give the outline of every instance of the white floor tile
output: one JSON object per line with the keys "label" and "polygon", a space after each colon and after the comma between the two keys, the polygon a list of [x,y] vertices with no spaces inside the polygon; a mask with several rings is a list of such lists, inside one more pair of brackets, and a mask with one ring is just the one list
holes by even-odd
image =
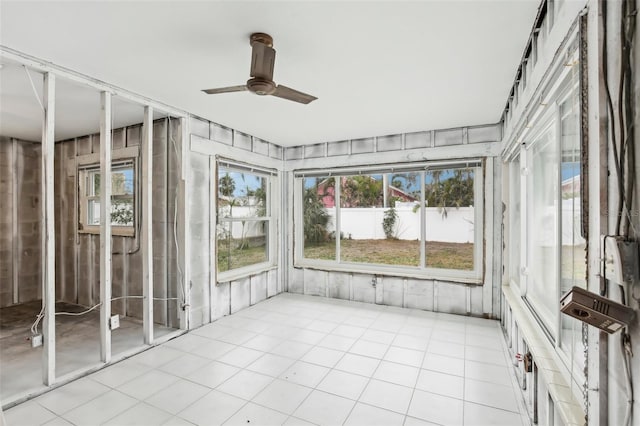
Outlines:
{"label": "white floor tile", "polygon": [[331,368],[335,366],[341,358],[345,355],[344,352],[339,351],[331,349],[320,347],[314,347],[301,358],[301,360],[310,363],[322,366]]}
{"label": "white floor tile", "polygon": [[212,360],[214,360],[225,354],[235,348],[236,346],[232,344],[216,340],[211,340],[192,350],[191,354],[196,355]]}
{"label": "white floor tile", "polygon": [[463,422],[463,401],[458,399],[451,398],[426,392],[415,390],[407,415],[438,424],[445,425],[462,426]]}
{"label": "white floor tile", "polygon": [[355,401],[320,391],[314,390],[302,403],[293,414],[295,417],[303,419],[319,425],[341,425],[347,417],[355,404]]}
{"label": "white floor tile", "polygon": [[498,350],[503,351],[503,337],[498,335],[494,336],[490,336],[475,334],[470,334],[466,333],[465,344],[467,345],[480,347],[488,349]]}
{"label": "white floor tile", "polygon": [[183,352],[168,346],[162,345],[163,346],[158,346],[145,351],[135,356],[136,363],[137,362],[148,365],[152,367],[159,367],[183,355]]}
{"label": "white floor tile", "polygon": [[404,426],[442,426],[437,424],[436,423],[428,422],[424,420],[413,417],[407,416],[405,419]]}
{"label": "white floor tile", "polygon": [[292,365],[295,361],[289,358],[273,354],[265,354],[247,367],[247,369],[256,372],[275,377],[277,377]]}
{"label": "white floor tile", "polygon": [[177,337],[166,342],[165,345],[172,348],[185,352],[190,353],[194,349],[203,345],[207,342],[206,338],[196,334],[192,333],[188,333]]}
{"label": "white floor tile", "polygon": [[123,412],[107,422],[106,425],[121,426],[140,425],[138,426],[158,425],[168,421],[172,416],[171,414],[142,402]]}
{"label": "white floor tile", "polygon": [[465,377],[477,380],[510,386],[512,384],[512,380],[508,368],[506,367],[473,361],[466,360],[465,363]]}
{"label": "white floor tile", "polygon": [[337,327],[340,324],[328,321],[323,321],[315,320],[306,326],[307,329],[324,333],[329,333]]}
{"label": "white floor tile", "polygon": [[420,373],[418,380],[415,386],[417,389],[455,398],[463,399],[464,395],[464,378],[459,376],[423,369]]}
{"label": "white floor tile", "polygon": [[465,361],[462,359],[427,353],[421,368],[434,371],[461,376],[465,376]]}
{"label": "white floor tile", "polygon": [[281,374],[280,379],[288,381],[312,388],[315,388],[330,370],[329,368],[316,365],[301,361],[298,361],[288,369],[288,370]]}
{"label": "white floor tile", "polygon": [[234,328],[224,326],[217,321],[211,324],[207,324],[192,331],[190,333],[211,339],[215,339],[219,337],[234,331]]}
{"label": "white floor tile", "polygon": [[98,425],[112,418],[138,403],[137,400],[115,390],[113,390],[99,396],[83,405],[72,410],[64,414],[64,418],[73,424],[90,425]]}
{"label": "white floor tile", "polygon": [[367,356],[374,358],[382,358],[385,354],[390,345],[380,343],[372,342],[360,339],[350,347],[349,352],[352,353]]}
{"label": "white floor tile", "polygon": [[33,401],[30,401],[14,407],[4,412],[4,414],[7,425],[23,426],[38,425],[43,424],[56,418],[56,414],[41,406],[37,403]]}
{"label": "white floor tile", "polygon": [[[51,392],[49,392],[37,398],[35,401],[52,412],[60,415],[89,401],[104,393],[108,392],[110,388],[104,385],[94,381],[89,378],[83,378],[65,385]],[[16,410],[25,404],[16,406]]]}
{"label": "white floor tile", "polygon": [[470,379],[466,378],[465,383],[464,400],[468,401],[518,413],[518,405],[515,397],[513,387]]}
{"label": "white floor tile", "polygon": [[279,355],[287,357],[294,359],[299,359],[313,347],[313,346],[305,343],[289,341],[285,341],[273,348],[270,352]]}
{"label": "white floor tile", "polygon": [[484,363],[493,364],[506,367],[507,363],[505,355],[501,350],[495,350],[482,348],[474,346],[466,346],[465,355],[465,359]]}
{"label": "white floor tile", "polygon": [[270,336],[264,335],[259,335],[242,344],[244,347],[256,350],[267,352],[274,348],[282,342],[282,340],[278,338]]}
{"label": "white floor tile", "polygon": [[238,367],[243,368],[247,366],[256,360],[264,354],[264,352],[246,348],[242,347],[236,347],[236,348],[228,352],[224,355],[218,358],[218,361]]}
{"label": "white floor tile", "polygon": [[402,426],[404,421],[404,415],[369,405],[360,403],[357,403],[344,424],[346,426]]}
{"label": "white floor tile", "polygon": [[369,378],[354,374],[338,370],[332,370],[327,375],[320,383],[317,387],[317,389],[340,396],[354,400],[358,399],[369,381]]}
{"label": "white floor tile", "polygon": [[290,337],[290,340],[310,344],[315,345],[323,339],[326,335],[326,333],[310,330],[302,329]]}
{"label": "white floor tile", "polygon": [[151,369],[151,367],[147,365],[139,363],[130,359],[115,364],[99,371],[92,375],[91,379],[110,387],[115,388],[143,374]]}
{"label": "white floor tile", "polygon": [[379,364],[381,360],[348,353],[335,365],[336,369],[368,377],[372,375]]}
{"label": "white floor tile", "polygon": [[402,414],[406,414],[408,408],[411,401],[411,397],[413,392],[412,388],[407,387],[372,379],[367,386],[360,398],[361,402],[389,410]]}
{"label": "white floor tile", "polygon": [[360,338],[366,330],[364,327],[358,327],[342,324],[333,330],[332,334],[347,337],[356,338]]}
{"label": "white floor tile", "polygon": [[283,424],[283,426],[318,426],[306,421],[292,416],[290,416]]}
{"label": "white floor tile", "polygon": [[257,336],[257,334],[253,332],[241,329],[237,329],[232,332],[225,334],[221,336],[216,339],[217,340],[235,345],[241,345],[251,339]]}
{"label": "white floor tile", "polygon": [[179,417],[197,425],[217,425],[223,423],[237,412],[242,406],[246,404],[245,400],[214,390],[205,396],[183,410],[179,413]]}
{"label": "white floor tile", "polygon": [[306,387],[285,381],[276,379],[251,401],[255,403],[284,413],[291,414],[310,393],[311,389]]}
{"label": "white floor tile", "polygon": [[318,344],[318,346],[324,347],[341,351],[345,352],[349,350],[353,344],[358,340],[358,339],[341,336],[331,334],[322,339]]}
{"label": "white floor tile", "polygon": [[212,360],[205,358],[189,354],[184,354],[184,355],[160,367],[159,369],[170,374],[180,377],[185,377],[194,371],[210,363]]}
{"label": "white floor tile", "polygon": [[396,337],[395,333],[378,330],[372,329],[368,329],[362,334],[361,339],[374,342],[386,344],[391,344]]}
{"label": "white floor tile", "polygon": [[406,365],[417,367],[420,367],[423,361],[424,356],[424,352],[415,350],[391,346],[383,358],[384,360]]}
{"label": "white floor tile", "polygon": [[432,332],[432,327],[426,327],[413,324],[404,324],[398,331],[399,334],[408,335],[428,339]]}
{"label": "white floor tile", "polygon": [[419,337],[401,334],[398,334],[394,339],[392,345],[395,346],[410,349],[422,351],[426,351],[429,339],[425,337]]}
{"label": "white floor tile", "polygon": [[250,400],[274,380],[273,378],[262,374],[246,370],[243,370],[238,373],[217,387],[217,390],[221,391],[246,400]]}
{"label": "white floor tile", "polygon": [[387,319],[382,319],[378,318],[370,327],[371,329],[383,331],[396,334],[403,326],[405,323],[401,322],[388,321]]}
{"label": "white floor tile", "polygon": [[428,346],[427,352],[430,353],[452,357],[465,359],[465,346],[461,344],[454,343],[435,340],[432,340]]}
{"label": "white floor tile", "polygon": [[431,335],[431,339],[434,340],[454,343],[461,344],[465,344],[465,333],[463,332],[450,331],[450,330],[435,329]]}
{"label": "white floor tile", "polygon": [[519,414],[469,402],[464,402],[464,426],[523,426],[522,418]]}
{"label": "white floor tile", "polygon": [[282,425],[287,420],[288,416],[279,412],[252,403],[248,403],[243,407],[227,421],[224,424],[224,426],[245,426],[249,425],[268,426]]}
{"label": "white floor tile", "polygon": [[210,388],[215,388],[241,370],[236,367],[216,361],[214,361],[196,370],[185,378],[188,380]]}
{"label": "white floor tile", "polygon": [[122,385],[117,390],[139,400],[143,400],[156,393],[163,390],[179,380],[179,378],[168,373],[163,372],[159,370],[152,370]]}
{"label": "white floor tile", "polygon": [[209,388],[181,379],[173,384],[169,387],[149,397],[146,402],[158,408],[162,409],[171,413],[176,414],[202,397],[210,391]]}
{"label": "white floor tile", "polygon": [[373,378],[409,387],[414,387],[420,370],[416,367],[409,366],[386,361],[382,361],[379,365],[373,376]]}
{"label": "white floor tile", "polygon": [[173,416],[175,417],[170,418],[167,422],[163,423],[163,426],[193,426],[194,424],[177,416]]}
{"label": "white floor tile", "polygon": [[[43,426],[74,426],[74,425],[63,418],[61,417],[57,417],[43,424]],[[17,424],[13,426],[19,426],[21,425]]]}

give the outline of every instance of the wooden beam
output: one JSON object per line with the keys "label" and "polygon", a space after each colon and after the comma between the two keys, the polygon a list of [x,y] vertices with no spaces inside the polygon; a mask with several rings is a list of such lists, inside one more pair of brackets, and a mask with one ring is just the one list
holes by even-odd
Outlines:
{"label": "wooden beam", "polygon": [[54,142],[55,114],[55,76],[47,72],[44,77],[44,92],[43,96],[44,116],[42,143],[42,186],[43,190],[42,199],[42,216],[44,244],[43,249],[43,281],[42,302],[45,308],[43,321],[43,383],[48,386],[52,385],[55,380],[55,239],[54,177]]}
{"label": "wooden beam", "polygon": [[101,360],[107,364],[111,359],[111,332],[110,328],[112,279],[111,204],[112,185],[111,174],[112,159],[111,146],[112,142],[111,127],[111,92],[101,92],[100,150],[100,271],[100,346]]}
{"label": "wooden beam", "polygon": [[154,339],[153,332],[153,326],[154,322],[153,313],[154,282],[153,284],[153,248],[152,219],[153,189],[152,185],[153,167],[153,108],[145,105],[144,112],[142,146],[142,184],[140,185],[142,200],[142,216],[138,215],[137,220],[141,220],[141,249],[143,260],[143,318],[144,344],[152,344]]}

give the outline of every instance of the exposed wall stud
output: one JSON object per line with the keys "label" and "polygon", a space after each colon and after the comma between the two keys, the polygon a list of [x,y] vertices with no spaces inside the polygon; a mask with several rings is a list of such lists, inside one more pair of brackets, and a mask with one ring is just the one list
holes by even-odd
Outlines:
{"label": "exposed wall stud", "polygon": [[149,345],[153,343],[154,338],[153,333],[153,326],[154,322],[153,313],[153,299],[154,295],[153,270],[153,225],[152,221],[153,189],[152,185],[153,167],[153,108],[145,105],[143,122],[141,147],[142,165],[142,183],[141,187],[142,205],[142,214],[136,219],[141,220],[140,235],[143,270],[143,321],[144,343]]}
{"label": "exposed wall stud", "polygon": [[100,187],[100,301],[101,305],[100,312],[100,348],[101,360],[107,364],[111,359],[111,333],[109,322],[111,314],[112,256],[111,239],[112,235],[111,228],[111,196],[112,192],[111,169],[112,154],[111,149],[111,125],[112,119],[111,100],[111,92],[101,92],[100,152],[100,174],[101,178]]}
{"label": "exposed wall stud", "polygon": [[44,79],[44,116],[42,146],[42,183],[43,193],[41,199],[44,243],[43,252],[43,281],[42,302],[44,306],[43,331],[44,342],[43,355],[43,383],[48,386],[53,384],[55,380],[55,252],[55,217],[54,194],[54,145],[55,115],[55,75],[46,72]]}

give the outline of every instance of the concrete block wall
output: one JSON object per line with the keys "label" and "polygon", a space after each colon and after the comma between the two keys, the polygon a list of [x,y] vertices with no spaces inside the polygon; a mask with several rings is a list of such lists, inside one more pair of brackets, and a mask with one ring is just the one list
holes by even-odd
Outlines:
{"label": "concrete block wall", "polygon": [[41,154],[40,143],[31,142],[0,136],[0,307],[10,306],[15,303],[21,303],[41,299],[41,270],[39,266],[41,259],[41,223],[40,219],[41,205],[40,201],[41,193]]}
{"label": "concrete block wall", "polygon": [[[99,303],[100,246],[98,234],[77,233],[78,171],[78,157],[99,152],[100,139],[98,133],[59,142],[55,144],[56,238],[56,300],[88,306]],[[173,143],[181,153],[181,133],[179,120],[175,120],[161,119],[153,123],[153,206],[152,210],[154,266],[154,298],[176,297],[178,283],[173,225],[175,190],[180,174],[179,165]],[[112,297],[142,296],[142,255],[140,249],[139,230],[134,237],[112,236]],[[142,124],[113,130],[112,154],[117,155],[119,150],[141,146]],[[155,300],[154,305],[154,322],[172,327],[178,327],[177,305],[175,301]],[[112,301],[112,312],[142,320],[142,300],[134,298]],[[141,180],[141,158],[139,157],[136,179]],[[171,131],[173,137],[169,139],[169,126]],[[137,215],[142,222],[147,219]]]}
{"label": "concrete block wall", "polygon": [[[189,328],[194,328],[238,311],[284,291],[281,268],[281,263],[275,268],[229,281],[216,281],[216,263],[213,255],[214,235],[212,211],[213,199],[217,194],[213,180],[215,155],[193,151],[193,143],[189,155],[188,197],[189,225],[190,232],[188,239],[191,254],[188,260],[190,272],[190,311]],[[200,142],[213,147],[223,147],[228,154],[245,162],[264,166],[265,162],[282,164],[283,151],[281,147],[244,133],[199,118],[190,118],[190,129],[193,141],[195,137]],[[276,232],[276,238],[280,233]]]}
{"label": "concrete block wall", "polygon": [[[375,271],[367,273],[361,265],[357,272],[348,272],[346,264],[338,271],[316,265],[312,268],[296,265],[294,257],[294,226],[290,226],[288,240],[288,263],[294,266],[289,269],[288,292],[306,294],[394,306],[414,308],[440,312],[498,318],[500,313],[501,205],[501,170],[498,156],[501,149],[502,125],[498,124],[400,134],[324,143],[308,146],[289,147],[285,149],[285,167],[291,179],[295,170],[405,163],[418,161],[485,158],[484,181],[484,230],[484,257],[482,283],[468,283],[425,278],[408,278]],[[296,194],[288,194],[288,214],[294,217],[293,206],[296,201]]]}

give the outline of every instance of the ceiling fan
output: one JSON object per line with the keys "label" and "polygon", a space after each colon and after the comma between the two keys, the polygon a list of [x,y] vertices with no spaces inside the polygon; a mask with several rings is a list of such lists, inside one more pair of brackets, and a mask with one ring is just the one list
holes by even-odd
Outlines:
{"label": "ceiling fan", "polygon": [[252,56],[250,74],[251,77],[245,85],[232,86],[228,87],[203,90],[206,94],[214,94],[234,92],[249,91],[261,96],[270,95],[300,103],[307,104],[317,99],[316,97],[290,88],[282,85],[277,85],[273,80],[273,76],[275,57],[276,52],[273,48],[273,40],[270,35],[263,33],[253,33],[250,37],[250,43],[252,47]]}

